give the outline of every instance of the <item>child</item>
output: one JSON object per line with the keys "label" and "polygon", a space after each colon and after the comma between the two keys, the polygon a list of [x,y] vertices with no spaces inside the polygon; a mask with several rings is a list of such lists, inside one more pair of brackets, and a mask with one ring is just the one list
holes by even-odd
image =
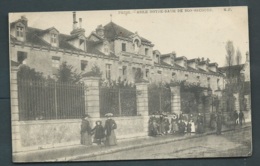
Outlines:
{"label": "child", "polygon": [[100,121],[96,121],[96,125],[92,130],[93,133],[95,130],[94,139],[94,143],[98,143],[96,144],[101,145],[101,143],[105,136],[104,131],[104,127],[102,126],[102,122]]}

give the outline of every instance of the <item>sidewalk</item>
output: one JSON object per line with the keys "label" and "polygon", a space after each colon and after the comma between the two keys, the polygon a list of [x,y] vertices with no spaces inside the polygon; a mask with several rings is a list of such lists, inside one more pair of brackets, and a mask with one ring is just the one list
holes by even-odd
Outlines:
{"label": "sidewalk", "polygon": [[[183,140],[186,139],[190,139],[204,136],[206,135],[215,134],[215,131],[209,131],[203,134],[187,135],[182,136],[180,135],[169,135],[154,137],[146,137],[122,141],[118,140],[118,145],[114,146],[107,147],[102,145],[102,146],[93,145],[91,146],[85,146],[81,145],[64,147],[52,149],[39,150],[30,152],[26,152],[14,154],[13,159],[14,162],[37,162],[66,161],[70,161],[77,160],[81,158],[94,157],[92,156],[107,154],[122,151],[149,146]],[[231,129],[223,128],[223,132],[231,131]],[[243,128],[251,127],[249,125],[245,125]]]}

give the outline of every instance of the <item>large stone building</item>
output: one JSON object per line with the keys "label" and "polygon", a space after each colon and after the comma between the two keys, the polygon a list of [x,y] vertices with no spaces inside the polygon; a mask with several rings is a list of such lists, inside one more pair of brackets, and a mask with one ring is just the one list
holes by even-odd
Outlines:
{"label": "large stone building", "polygon": [[177,56],[174,52],[166,54],[162,54],[157,50],[153,50],[153,46],[152,42],[140,36],[137,32],[133,33],[111,21],[104,26],[100,25],[91,34],[86,35],[83,27],[81,17],[79,20],[79,26],[76,18],[76,14],[74,11],[73,16],[73,28],[70,34],[61,34],[54,26],[47,29],[39,29],[28,26],[28,20],[23,16],[18,20],[10,24],[10,58],[13,63],[25,64],[37,71],[42,72],[46,76],[53,76],[57,71],[60,64],[64,61],[73,66],[79,72],[88,72],[94,64],[100,67],[103,73],[102,78],[115,80],[120,77],[124,80],[131,82],[135,82],[135,74],[137,70],[141,70],[145,79],[151,82],[168,82],[172,80],[186,80],[189,82],[199,82],[202,87],[211,87],[213,91],[223,89],[223,75],[219,72],[217,63],[209,63],[209,59],[200,58],[192,59],[188,59],[184,56]]}

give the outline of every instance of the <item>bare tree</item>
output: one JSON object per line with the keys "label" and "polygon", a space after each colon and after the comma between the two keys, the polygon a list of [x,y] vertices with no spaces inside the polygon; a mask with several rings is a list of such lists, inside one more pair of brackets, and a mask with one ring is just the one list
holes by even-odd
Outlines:
{"label": "bare tree", "polygon": [[241,52],[239,48],[237,48],[236,53],[236,63],[237,65],[241,64],[242,56]]}

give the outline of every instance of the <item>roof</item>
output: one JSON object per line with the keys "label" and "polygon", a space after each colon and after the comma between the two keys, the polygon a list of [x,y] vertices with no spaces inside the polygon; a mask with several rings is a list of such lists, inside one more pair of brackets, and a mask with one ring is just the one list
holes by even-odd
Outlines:
{"label": "roof", "polygon": [[175,60],[177,60],[188,59],[184,56],[179,56],[181,57],[176,57]]}
{"label": "roof", "polygon": [[[28,27],[26,33],[26,43],[33,45],[38,45],[44,47],[52,47],[51,44],[42,39],[41,36],[46,30],[37,29],[37,28]],[[58,38],[59,42],[59,48],[73,51],[81,51],[83,50],[79,49],[68,43],[68,40],[70,40],[73,38],[77,37],[79,35],[70,35],[62,34],[60,33]],[[97,54],[102,55],[106,55],[94,48],[94,45],[91,45],[87,51],[87,53]],[[11,36],[11,41],[16,42],[20,42],[13,36]],[[115,56],[114,54],[112,55],[112,54],[110,55]]]}
{"label": "roof", "polygon": [[240,73],[244,66],[244,64],[240,64],[242,65],[235,65],[231,66],[219,67],[219,70],[224,73],[226,73],[227,76],[236,76],[240,75]]}
{"label": "roof", "polygon": [[209,63],[208,66],[217,66],[219,64],[215,63]]}
{"label": "roof", "polygon": [[[105,25],[104,28],[104,34],[105,38],[109,40],[113,40],[118,37],[128,38],[132,38],[130,36],[134,35],[135,33],[132,32],[118,25],[111,21],[111,22]],[[152,42],[142,37],[140,37],[142,42],[145,42],[150,43]]]}
{"label": "roof", "polygon": [[188,63],[195,62],[199,60],[196,58],[191,59],[187,60]]}
{"label": "roof", "polygon": [[42,30],[40,34],[38,35],[43,35],[50,32],[52,30],[56,30],[54,31],[60,32],[54,27],[52,27],[45,30]]}

